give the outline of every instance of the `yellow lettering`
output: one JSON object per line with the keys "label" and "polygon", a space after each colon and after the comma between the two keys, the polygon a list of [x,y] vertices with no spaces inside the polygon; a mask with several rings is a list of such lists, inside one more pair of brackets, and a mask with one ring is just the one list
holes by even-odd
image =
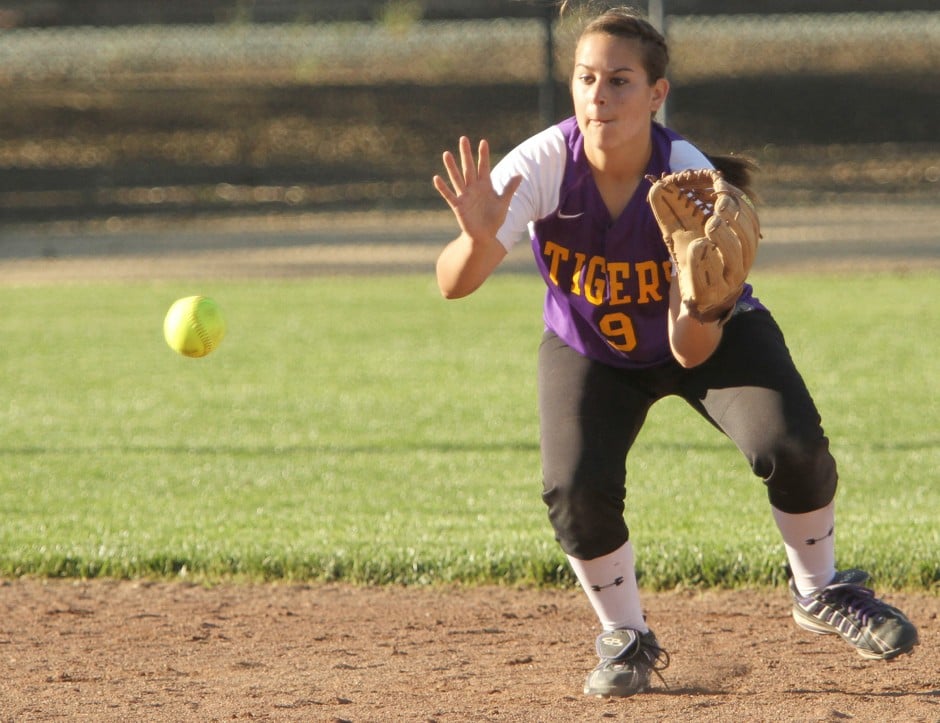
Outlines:
{"label": "yellow lettering", "polygon": [[[555,242],[547,241],[542,252],[548,263],[548,273],[550,281],[560,287],[565,286],[561,279],[569,279],[568,291],[577,296],[583,295],[587,301],[596,306],[605,304],[605,294],[609,294],[608,306],[635,304],[644,304],[662,301],[664,297],[663,291],[671,281],[673,264],[670,258],[661,263],[651,260],[632,263],[623,261],[609,262],[602,256],[591,256],[565,247]],[[621,314],[613,314],[605,317],[604,334],[619,340],[611,342],[612,346],[627,351],[636,346],[631,318]],[[637,287],[635,295],[631,291],[633,278]]]}
{"label": "yellow lettering", "polygon": [[659,290],[660,282],[657,265],[655,261],[640,262],[636,264],[637,277],[638,283],[638,298],[637,303],[643,304],[648,303],[652,300],[659,301],[663,298]]}
{"label": "yellow lettering", "polygon": [[630,264],[626,262],[608,262],[607,266],[610,289],[610,306],[631,303],[632,298],[629,294],[625,293],[624,283],[630,276]]}
{"label": "yellow lettering", "polygon": [[586,255],[581,253],[576,252],[575,255],[576,262],[574,272],[573,270],[570,290],[577,295],[581,295],[581,291],[580,276],[586,260]]}
{"label": "yellow lettering", "polygon": [[559,264],[569,258],[569,250],[553,242],[549,241],[545,245],[543,254],[550,258],[550,268],[549,273],[551,281],[557,286],[558,282]]}
{"label": "yellow lettering", "polygon": [[595,305],[601,305],[603,301],[606,284],[605,276],[606,270],[606,262],[604,258],[600,256],[592,256],[589,262],[585,282],[585,298],[591,303]]}

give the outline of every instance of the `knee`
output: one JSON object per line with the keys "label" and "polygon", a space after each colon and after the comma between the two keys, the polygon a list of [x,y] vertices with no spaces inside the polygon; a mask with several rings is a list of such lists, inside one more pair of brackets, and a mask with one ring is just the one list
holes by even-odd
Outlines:
{"label": "knee", "polygon": [[542,498],[548,507],[548,515],[554,530],[556,539],[565,553],[579,559],[591,559],[610,553],[625,543],[629,536],[624,517],[624,503],[625,489],[622,483],[611,491],[594,484],[563,483],[552,485],[547,484]]}
{"label": "knee", "polygon": [[787,434],[753,459],[752,464],[755,473],[764,478],[771,504],[782,511],[795,514],[812,511],[828,505],[834,497],[838,479],[836,463],[829,450],[828,439],[824,436],[814,439],[807,439]]}

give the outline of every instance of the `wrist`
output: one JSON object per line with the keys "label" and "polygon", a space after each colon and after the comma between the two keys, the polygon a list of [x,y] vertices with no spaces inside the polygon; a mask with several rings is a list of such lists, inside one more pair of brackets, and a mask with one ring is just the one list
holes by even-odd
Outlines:
{"label": "wrist", "polygon": [[708,309],[704,311],[695,307],[687,301],[684,305],[686,314],[692,319],[702,326],[715,325],[719,328],[723,327],[730,319],[733,315],[735,311],[735,304],[725,307]]}
{"label": "wrist", "polygon": [[713,322],[719,329],[723,328],[730,320],[734,314],[736,309],[736,304],[733,304]]}

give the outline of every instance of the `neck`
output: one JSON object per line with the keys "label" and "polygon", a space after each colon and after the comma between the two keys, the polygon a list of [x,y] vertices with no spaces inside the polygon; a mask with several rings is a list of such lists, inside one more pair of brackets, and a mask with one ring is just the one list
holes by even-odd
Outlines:
{"label": "neck", "polygon": [[607,151],[596,147],[585,149],[595,183],[612,219],[617,219],[629,203],[645,174],[652,152],[652,141],[651,134],[647,133],[642,143],[624,144]]}
{"label": "neck", "polygon": [[627,143],[610,150],[586,147],[585,152],[589,163],[594,171],[595,177],[601,176],[614,180],[619,180],[643,177],[652,155],[652,138],[649,132],[635,142]]}

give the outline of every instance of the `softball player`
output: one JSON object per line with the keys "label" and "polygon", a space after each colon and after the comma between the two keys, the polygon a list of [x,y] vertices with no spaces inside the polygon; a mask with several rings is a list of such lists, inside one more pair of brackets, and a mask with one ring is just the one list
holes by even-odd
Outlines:
{"label": "softball player", "polygon": [[[588,22],[576,46],[571,88],[576,115],[519,144],[491,171],[488,144],[480,141],[476,158],[468,138],[459,139],[459,162],[451,152],[443,154],[448,180],[436,175],[434,185],[455,213],[461,232],[439,255],[436,278],[445,298],[458,298],[476,291],[520,238],[528,237],[546,289],[538,379],[544,498],[553,529],[603,629],[595,645],[601,661],[586,678],[586,695],[629,696],[648,688],[651,675],[668,665],[668,656],[646,623],[634,569],[634,553],[624,515],[626,459],[653,402],[676,394],[737,445],[764,484],[789,563],[794,618],[799,625],[814,632],[839,634],[865,657],[887,659],[913,650],[918,631],[901,612],[874,597],[862,570],[836,571],[834,550],[836,467],[814,403],[792,360],[775,320],[746,285],[730,316],[709,324],[692,319],[680,299],[670,257],[646,199],[651,177],[683,169],[713,167],[712,161],[690,142],[652,120],[670,90],[665,75],[668,54],[663,35],[632,10],[616,7]],[[746,167],[714,158],[729,182],[747,186]]]}

